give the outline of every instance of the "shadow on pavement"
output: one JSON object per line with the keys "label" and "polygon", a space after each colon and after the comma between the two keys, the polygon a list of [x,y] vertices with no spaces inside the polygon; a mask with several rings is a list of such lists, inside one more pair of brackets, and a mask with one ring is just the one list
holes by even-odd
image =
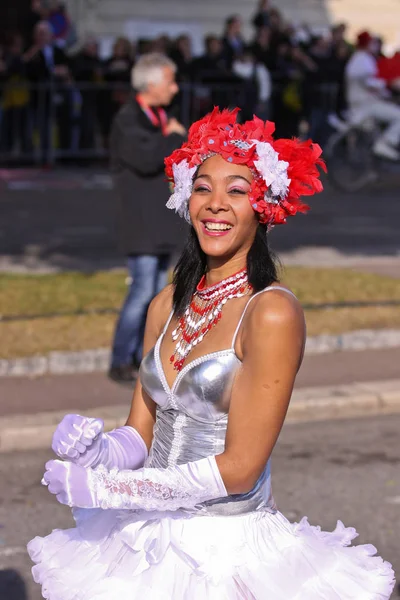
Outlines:
{"label": "shadow on pavement", "polygon": [[23,579],[20,574],[16,570],[12,569],[7,569],[3,570],[0,570],[0,600],[28,600],[27,590]]}
{"label": "shadow on pavement", "polygon": [[[93,271],[124,266],[124,258],[117,249],[116,212],[117,200],[109,173],[105,170],[95,173],[83,170],[55,171],[48,174],[36,174],[10,171],[6,177],[0,170],[0,270],[36,269]],[[345,259],[355,255],[366,257],[374,256],[399,257],[400,253],[398,226],[400,219],[400,205],[398,198],[399,177],[390,177],[360,192],[348,194],[337,191],[324,179],[324,192],[310,199],[311,212],[289,220],[285,227],[276,227],[271,234],[271,247],[279,253],[293,253],[305,248],[315,260],[321,253],[333,251]]]}

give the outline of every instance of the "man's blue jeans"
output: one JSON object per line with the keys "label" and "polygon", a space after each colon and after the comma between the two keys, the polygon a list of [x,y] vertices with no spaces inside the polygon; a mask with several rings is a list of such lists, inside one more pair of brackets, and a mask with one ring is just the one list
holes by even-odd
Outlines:
{"label": "man's blue jeans", "polygon": [[127,257],[127,266],[132,281],[118,320],[114,337],[111,367],[118,367],[134,363],[138,364],[142,357],[143,334],[148,307],[153,297],[166,286],[169,261],[169,255],[156,256],[152,255],[139,255]]}

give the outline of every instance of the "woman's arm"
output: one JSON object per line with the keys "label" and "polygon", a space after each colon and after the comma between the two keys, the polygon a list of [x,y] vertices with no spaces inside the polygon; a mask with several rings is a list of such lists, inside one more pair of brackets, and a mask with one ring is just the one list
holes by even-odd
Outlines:
{"label": "woman's arm", "polygon": [[237,352],[242,361],[242,365],[236,377],[232,392],[228,421],[225,451],[215,458],[225,485],[229,494],[245,493],[252,489],[261,474],[279,436],[287,411],[296,375],[302,359],[305,337],[305,326],[303,312],[297,300],[284,292],[278,290],[259,295],[249,307],[237,343]]}
{"label": "woman's arm", "polygon": [[[211,456],[189,463],[163,468],[145,468],[127,471],[86,469],[74,464],[55,461],[47,462],[44,482],[60,502],[72,506],[151,510],[176,510],[180,508],[192,508],[200,503],[232,494],[246,493],[253,487],[262,472],[275,444],[284,421],[291,394],[296,373],[301,362],[305,333],[303,314],[299,304],[281,291],[257,299],[246,316],[239,342],[239,356],[243,356],[243,364],[235,382],[229,411],[226,449],[221,455]],[[142,391],[136,406],[134,401],[132,417],[136,426],[141,427],[141,434],[149,440],[152,434],[153,414]]]}

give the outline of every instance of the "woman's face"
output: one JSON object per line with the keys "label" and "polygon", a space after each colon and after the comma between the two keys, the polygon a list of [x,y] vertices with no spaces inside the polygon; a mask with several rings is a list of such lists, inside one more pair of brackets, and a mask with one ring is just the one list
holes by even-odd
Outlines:
{"label": "woman's face", "polygon": [[256,214],[252,208],[248,197],[253,177],[250,170],[247,166],[233,164],[226,161],[218,154],[207,159],[199,168],[193,184],[193,189],[189,204],[189,210],[192,223],[198,237],[201,248],[208,257],[228,259],[241,255],[246,256],[253,242],[258,225]]}

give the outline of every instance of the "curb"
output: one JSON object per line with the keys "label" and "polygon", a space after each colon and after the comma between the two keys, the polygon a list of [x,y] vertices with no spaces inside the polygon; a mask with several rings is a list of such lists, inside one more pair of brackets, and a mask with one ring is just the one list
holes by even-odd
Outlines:
{"label": "curb", "polygon": [[[0,359],[0,377],[15,377],[28,376],[33,377],[47,375],[88,373],[97,371],[106,372],[109,368],[111,352],[107,347],[76,352],[63,352],[53,351],[46,355],[9,359]],[[321,335],[307,338],[305,351],[307,355],[318,354],[340,351],[354,351],[400,347],[400,329],[382,329],[378,330],[361,330],[335,335]]]}
{"label": "curb", "polygon": [[325,386],[294,389],[288,412],[288,422],[302,422],[372,416],[400,413],[400,378],[391,380],[359,382],[348,385]]}
{"label": "curb", "polygon": [[313,354],[326,353],[336,351],[352,351],[380,349],[400,347],[400,329],[364,329],[333,335],[321,335],[307,338],[306,345],[306,354],[312,355]]}
{"label": "curb", "polygon": [[98,371],[106,372],[109,367],[111,353],[108,348],[100,348],[96,349],[76,352],[61,352],[53,351],[46,355],[27,357],[12,359],[0,359],[0,377],[40,376],[50,374],[69,374],[88,373]]}
{"label": "curb", "polygon": [[[286,423],[291,424],[295,423],[383,415],[400,413],[400,379],[360,383],[344,386],[330,386],[294,389],[287,416]],[[65,414],[65,411],[39,413],[35,415],[16,415],[0,418],[0,453],[45,449],[50,450],[52,436],[56,426]],[[89,411],[78,409],[69,411],[91,416],[95,416],[104,420],[106,431],[125,424],[129,409],[127,404],[90,409]]]}

